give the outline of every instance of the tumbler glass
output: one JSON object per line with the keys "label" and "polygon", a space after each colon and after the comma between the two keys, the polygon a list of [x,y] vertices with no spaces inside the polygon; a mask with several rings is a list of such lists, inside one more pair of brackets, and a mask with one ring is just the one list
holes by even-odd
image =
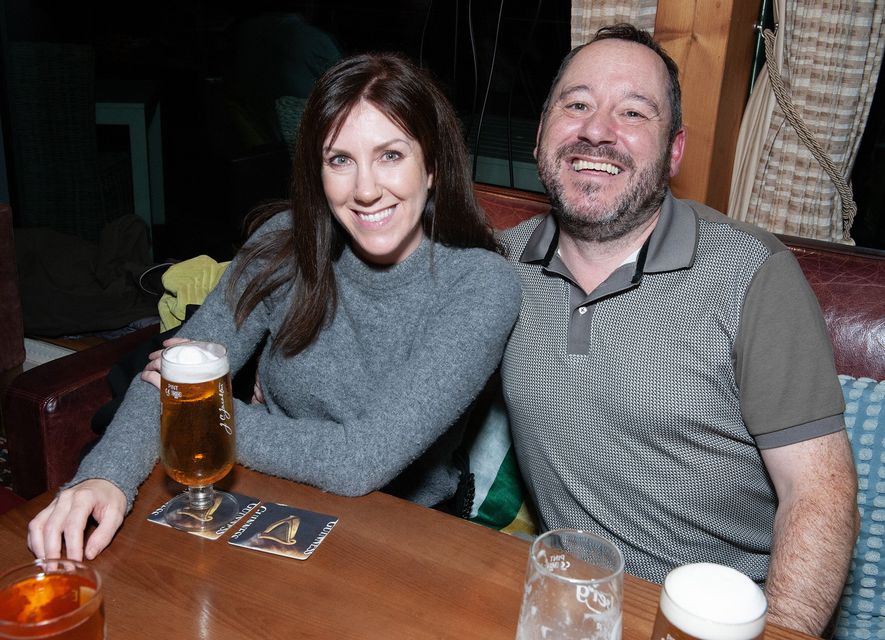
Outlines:
{"label": "tumbler glass", "polygon": [[620,640],[623,591],[623,577],[624,561],[620,550],[607,540],[587,532],[569,529],[560,529],[547,532],[536,538],[531,547],[525,582],[524,594],[517,632],[517,640],[553,639],[570,640]]}
{"label": "tumbler glass", "polygon": [[0,575],[0,639],[36,638],[59,640],[103,640],[106,636],[101,578],[93,568],[83,563],[65,559],[39,559],[30,563],[12,568]]}

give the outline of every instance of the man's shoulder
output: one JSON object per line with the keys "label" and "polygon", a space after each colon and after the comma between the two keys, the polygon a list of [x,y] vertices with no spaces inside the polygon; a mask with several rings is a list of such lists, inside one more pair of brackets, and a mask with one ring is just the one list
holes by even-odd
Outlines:
{"label": "man's shoulder", "polygon": [[536,229],[546,218],[550,214],[539,214],[522,222],[515,226],[497,233],[497,237],[502,247],[505,256],[512,262],[518,261],[522,253]]}
{"label": "man's shoulder", "polygon": [[676,199],[676,202],[691,209],[699,220],[699,233],[704,234],[716,234],[718,243],[729,243],[742,244],[748,242],[759,245],[760,250],[770,255],[784,251],[789,251],[787,247],[772,233],[756,225],[732,218],[706,205],[695,201]]}

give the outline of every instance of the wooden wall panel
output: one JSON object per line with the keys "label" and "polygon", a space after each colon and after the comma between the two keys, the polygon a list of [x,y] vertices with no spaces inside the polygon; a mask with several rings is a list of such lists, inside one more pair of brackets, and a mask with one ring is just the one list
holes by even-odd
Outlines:
{"label": "wooden wall panel", "polygon": [[656,14],[655,37],[679,65],[683,97],[683,118],[687,134],[686,151],[679,174],[672,182],[673,191],[678,196],[703,202],[723,212],[727,209],[732,167],[741,118],[747,99],[755,36],[754,24],[758,18],[761,2],[756,0],[659,0]]}

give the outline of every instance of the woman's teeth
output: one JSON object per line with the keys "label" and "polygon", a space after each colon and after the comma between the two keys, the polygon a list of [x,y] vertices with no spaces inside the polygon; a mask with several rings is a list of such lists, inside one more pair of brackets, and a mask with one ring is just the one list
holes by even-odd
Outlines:
{"label": "woman's teeth", "polygon": [[378,222],[392,215],[396,206],[393,206],[378,212],[374,213],[366,213],[358,212],[357,215],[363,220],[369,222]]}

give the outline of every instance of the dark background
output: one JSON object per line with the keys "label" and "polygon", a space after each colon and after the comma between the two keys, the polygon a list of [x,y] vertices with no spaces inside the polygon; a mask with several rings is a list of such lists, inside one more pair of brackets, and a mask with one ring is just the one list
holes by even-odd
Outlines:
{"label": "dark background", "polygon": [[[531,150],[540,107],[561,58],[569,48],[570,0],[435,0],[242,2],[198,0],[142,2],[63,2],[56,0],[0,0],[4,20],[0,41],[4,58],[9,43],[22,40],[84,43],[94,48],[96,83],[136,81],[150,84],[162,109],[166,223],[153,228],[155,258],[183,258],[205,253],[219,260],[230,258],[240,240],[240,224],[245,213],[262,200],[284,197],[290,168],[284,140],[277,131],[244,137],[239,114],[230,108],[236,87],[235,71],[242,59],[236,43],[244,25],[258,16],[294,14],[326,34],[343,55],[361,51],[398,50],[429,68],[443,86],[461,118],[470,150],[481,157],[498,159],[512,170],[494,181],[510,187],[513,183],[513,162],[532,163]],[[885,249],[885,95],[879,90],[851,178],[859,212],[852,232],[858,245]],[[15,131],[9,127],[8,104],[0,105],[4,129],[8,191],[18,225],[28,226],[27,208],[17,201],[17,166],[13,151]],[[101,126],[96,131],[100,151],[126,153],[128,141],[122,128]]]}
{"label": "dark background", "polygon": [[[516,123],[533,137],[542,101],[561,58],[569,48],[569,0],[521,1],[388,0],[380,3],[354,0],[237,3],[229,1],[81,2],[6,0],[4,44],[21,40],[86,43],[95,49],[96,83],[139,81],[150,83],[162,108],[166,223],[153,229],[155,257],[187,258],[204,252],[219,260],[230,258],[235,248],[243,215],[261,200],[285,196],[289,166],[286,148],[280,136],[243,136],[239,113],[231,109],[235,70],[242,57],[235,46],[245,24],[256,16],[295,14],[327,34],[343,55],[361,51],[398,50],[429,67],[455,105],[472,149],[482,113],[485,122]],[[531,163],[531,140],[521,140],[514,150],[482,133],[480,154],[516,157]],[[10,155],[15,130],[6,129],[7,173],[17,224],[28,224],[26,211],[16,204],[16,172],[21,170]],[[128,140],[124,127],[102,127],[97,132],[100,151],[127,150]],[[495,135],[506,136],[508,125]]]}

